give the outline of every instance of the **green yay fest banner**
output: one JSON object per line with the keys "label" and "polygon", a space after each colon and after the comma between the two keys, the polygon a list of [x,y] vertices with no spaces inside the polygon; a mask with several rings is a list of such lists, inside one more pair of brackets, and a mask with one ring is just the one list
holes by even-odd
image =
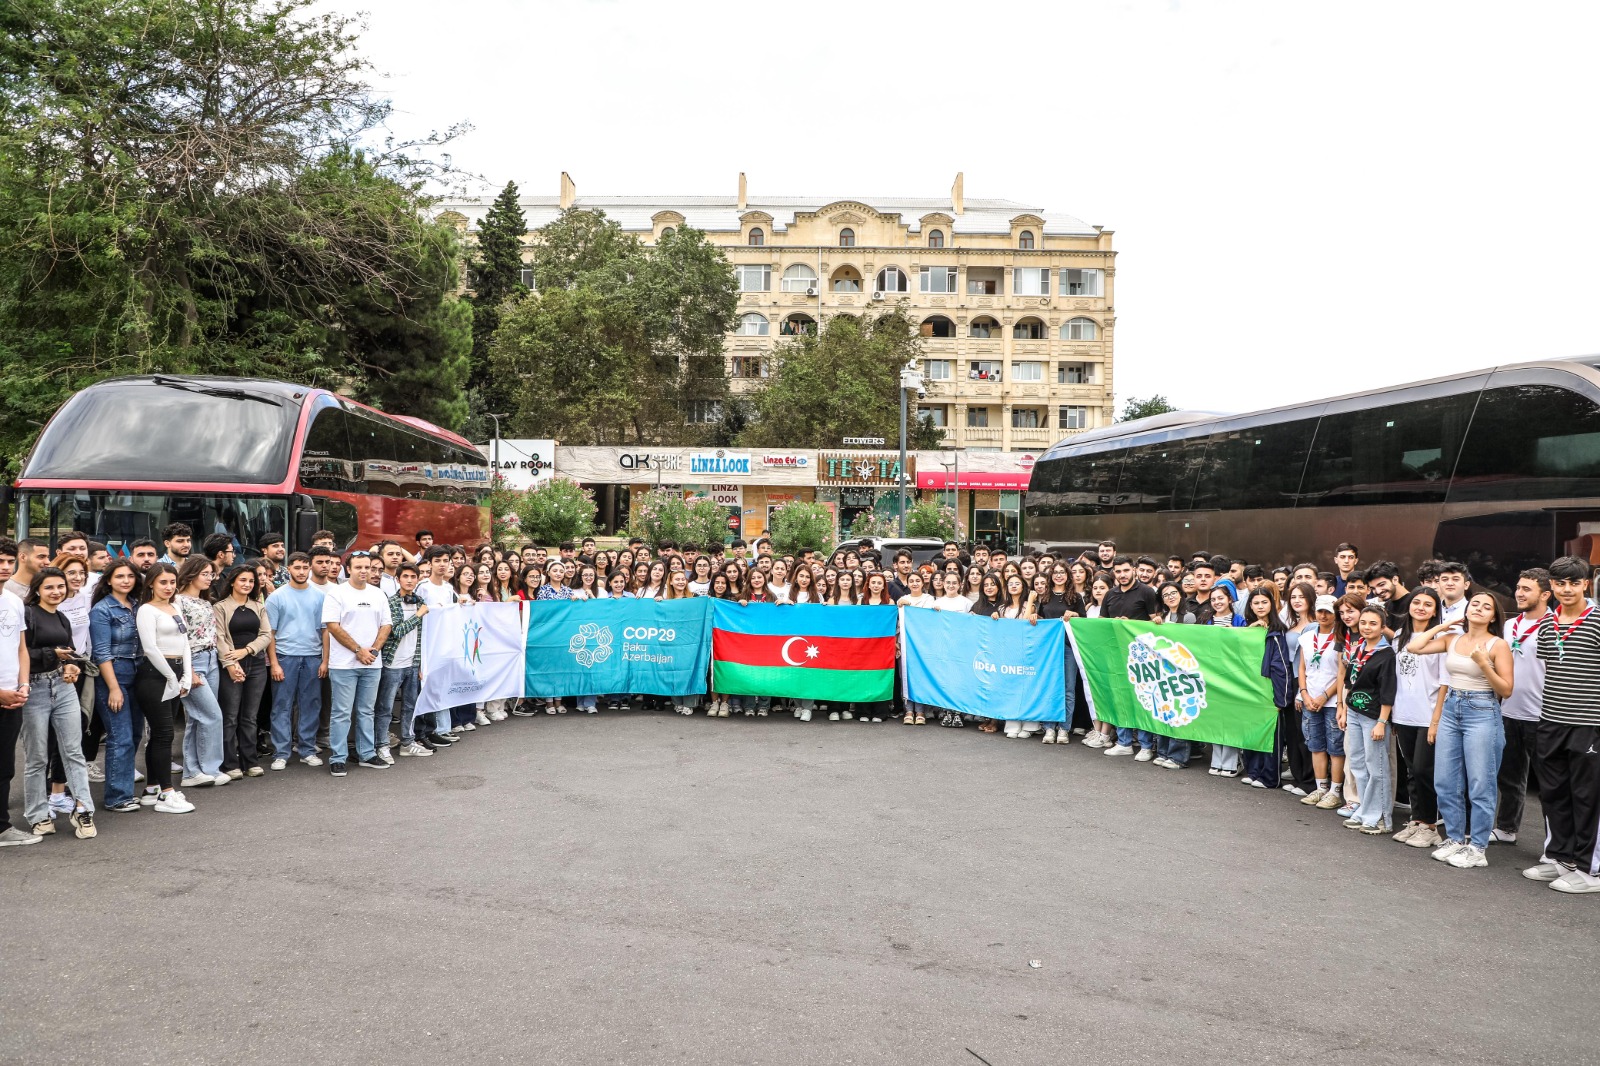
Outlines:
{"label": "green yay fest banner", "polygon": [[1072,619],[1068,622],[1072,644],[1095,718],[1116,726],[1143,730],[1188,740],[1262,751],[1273,751],[1277,718],[1270,681],[1262,675],[1266,633],[1264,629],[1162,624],[1121,619]]}

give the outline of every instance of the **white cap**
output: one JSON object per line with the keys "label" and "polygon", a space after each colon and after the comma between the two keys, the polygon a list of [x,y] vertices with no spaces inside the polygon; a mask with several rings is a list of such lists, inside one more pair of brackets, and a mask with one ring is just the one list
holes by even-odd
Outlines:
{"label": "white cap", "polygon": [[1334,612],[1336,605],[1336,597],[1329,595],[1322,595],[1317,597],[1315,604],[1314,611],[1324,611]]}

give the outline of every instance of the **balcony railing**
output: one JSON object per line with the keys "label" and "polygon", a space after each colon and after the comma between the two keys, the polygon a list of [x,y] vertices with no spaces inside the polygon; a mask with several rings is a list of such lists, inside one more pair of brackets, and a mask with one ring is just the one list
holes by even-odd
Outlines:
{"label": "balcony railing", "polygon": [[1054,442],[1059,432],[1048,428],[1014,428],[1010,432],[1010,437],[1013,445],[1036,446],[1044,446]]}
{"label": "balcony railing", "polygon": [[997,427],[961,427],[959,431],[963,443],[970,444],[1000,444],[1002,437],[1002,430]]}

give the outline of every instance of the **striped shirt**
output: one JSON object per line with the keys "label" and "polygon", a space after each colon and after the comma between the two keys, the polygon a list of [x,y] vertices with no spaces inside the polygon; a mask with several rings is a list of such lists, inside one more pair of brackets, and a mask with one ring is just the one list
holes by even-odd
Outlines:
{"label": "striped shirt", "polygon": [[1537,654],[1545,664],[1544,687],[1541,704],[1543,720],[1561,724],[1580,726],[1600,726],[1600,611],[1593,611],[1575,625],[1562,627],[1562,643],[1558,646],[1556,612],[1549,614],[1539,627]]}

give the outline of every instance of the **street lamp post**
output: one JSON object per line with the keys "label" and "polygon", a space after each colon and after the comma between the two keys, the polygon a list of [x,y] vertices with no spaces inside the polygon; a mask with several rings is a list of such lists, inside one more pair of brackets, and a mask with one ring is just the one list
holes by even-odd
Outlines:
{"label": "street lamp post", "polygon": [[900,394],[899,501],[898,534],[903,539],[906,534],[907,485],[906,481],[907,449],[908,393],[913,390],[921,392],[924,378],[918,369],[916,358],[905,363],[900,376]]}
{"label": "street lamp post", "polygon": [[499,447],[501,436],[499,419],[506,416],[505,413],[486,413],[486,416],[494,420],[494,436],[491,451],[491,461],[494,476],[499,476],[500,471],[499,454]]}
{"label": "street lamp post", "polygon": [[[940,464],[946,471],[946,487],[950,492],[950,505],[955,518],[955,539],[959,540],[960,524],[960,515],[958,507],[959,477],[959,449],[952,448],[949,453],[951,457],[949,461],[941,459]],[[952,480],[950,472],[953,467],[954,477]]]}

